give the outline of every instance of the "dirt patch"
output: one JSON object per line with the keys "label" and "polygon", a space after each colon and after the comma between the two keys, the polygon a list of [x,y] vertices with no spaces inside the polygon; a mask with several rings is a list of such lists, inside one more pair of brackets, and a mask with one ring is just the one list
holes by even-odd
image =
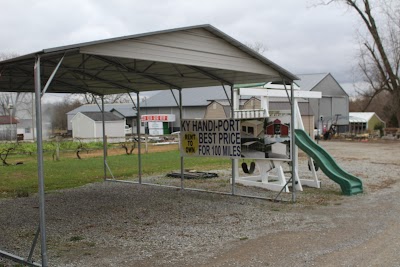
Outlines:
{"label": "dirt patch", "polygon": [[372,192],[392,187],[394,184],[398,182],[398,180],[390,179],[386,179],[388,180],[381,181],[380,183],[376,184],[367,184],[368,187],[371,191]]}

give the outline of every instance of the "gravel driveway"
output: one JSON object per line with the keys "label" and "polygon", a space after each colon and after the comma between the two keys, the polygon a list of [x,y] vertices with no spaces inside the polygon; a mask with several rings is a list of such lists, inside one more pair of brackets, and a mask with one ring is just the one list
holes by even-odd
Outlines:
{"label": "gravel driveway", "polygon": [[[305,192],[299,192],[297,204],[273,203],[269,201],[187,191],[181,192],[175,189],[108,182],[90,184],[79,188],[48,193],[46,199],[49,259],[51,266],[289,266],[400,266],[400,188],[399,184],[400,142],[347,142],[331,141],[321,143],[336,159],[344,169],[362,178],[365,190],[364,194],[349,197],[340,195],[340,187],[319,172],[322,183],[322,189],[305,188]],[[36,196],[24,198],[0,200],[0,249],[24,256],[28,254],[33,235],[38,223],[38,200]],[[307,176],[306,158],[300,155],[300,175]],[[11,262],[0,259],[0,266],[15,266]],[[35,260],[40,260],[40,248],[36,248]]]}

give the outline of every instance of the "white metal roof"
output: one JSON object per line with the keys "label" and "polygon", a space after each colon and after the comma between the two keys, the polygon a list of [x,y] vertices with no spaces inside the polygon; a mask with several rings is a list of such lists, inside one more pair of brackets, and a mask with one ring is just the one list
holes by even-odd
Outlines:
{"label": "white metal roof", "polygon": [[364,118],[362,118],[355,116],[353,116],[349,115],[349,123],[366,123],[369,121]]}
{"label": "white metal roof", "polygon": [[369,122],[370,119],[374,116],[375,116],[381,121],[384,123],[384,121],[374,112],[349,112],[349,122]]}
{"label": "white metal roof", "polygon": [[87,92],[101,95],[118,93],[187,88],[213,86],[223,83],[229,85],[240,83],[263,82],[284,78],[290,81],[299,78],[211,25],[195,26],[127,36],[46,49],[16,58],[0,62],[0,91],[21,92],[32,92],[34,87],[33,67],[37,56],[41,57],[41,72],[42,82],[45,83],[62,57],[64,58],[47,92],[58,93],[82,93]]}
{"label": "white metal roof", "polygon": [[295,82],[300,86],[301,90],[308,91],[312,90],[312,89],[320,83],[329,73],[318,73],[314,74],[297,74],[297,76],[301,79],[297,81]]}

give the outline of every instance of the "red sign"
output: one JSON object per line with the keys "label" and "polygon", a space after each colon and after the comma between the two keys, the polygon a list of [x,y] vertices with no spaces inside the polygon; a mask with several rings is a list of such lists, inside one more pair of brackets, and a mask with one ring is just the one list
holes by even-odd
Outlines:
{"label": "red sign", "polygon": [[141,117],[141,121],[144,122],[151,122],[149,121],[158,122],[166,122],[175,121],[175,115],[173,114],[151,114],[147,115],[142,115]]}

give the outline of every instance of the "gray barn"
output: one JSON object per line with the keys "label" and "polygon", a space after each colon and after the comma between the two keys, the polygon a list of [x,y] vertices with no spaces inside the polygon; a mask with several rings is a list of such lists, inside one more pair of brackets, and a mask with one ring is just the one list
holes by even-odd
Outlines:
{"label": "gray barn", "polygon": [[306,74],[296,75],[302,80],[296,81],[302,90],[307,91],[318,91],[322,93],[322,99],[309,99],[311,109],[312,109],[315,116],[314,124],[316,128],[323,129],[324,125],[328,129],[333,122],[339,125],[339,131],[343,131],[349,123],[349,96],[329,72],[322,74]]}

